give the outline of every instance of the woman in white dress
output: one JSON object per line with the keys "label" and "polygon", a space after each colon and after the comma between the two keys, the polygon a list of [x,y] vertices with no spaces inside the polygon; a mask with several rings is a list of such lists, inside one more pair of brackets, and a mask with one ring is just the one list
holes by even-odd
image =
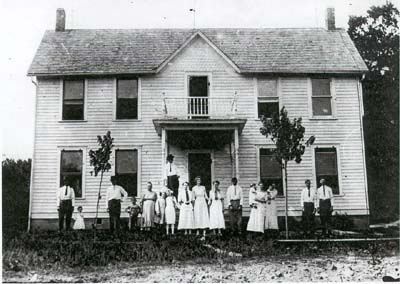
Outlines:
{"label": "woman in white dress", "polygon": [[147,189],[145,193],[144,193],[141,201],[142,205],[141,206],[143,211],[142,216],[143,221],[143,226],[146,230],[150,231],[150,229],[154,226],[155,212],[155,203],[157,198],[157,194],[156,193],[152,191],[152,183],[148,181],[147,185]]}
{"label": "woman in white dress", "polygon": [[84,216],[82,212],[83,210],[82,206],[79,206],[78,209],[78,213],[76,215],[75,222],[73,228],[75,230],[83,230],[85,229]]}
{"label": "woman in white dress", "polygon": [[197,230],[197,235],[199,235],[199,230],[203,228],[203,236],[205,237],[206,233],[206,229],[209,228],[209,216],[207,202],[208,199],[205,187],[201,185],[201,179],[200,177],[196,177],[196,184],[192,189],[194,197],[194,223],[195,227]]}
{"label": "woman in white dress", "polygon": [[249,203],[251,210],[249,220],[247,226],[247,231],[254,232],[258,232],[259,228],[258,222],[259,220],[257,209],[257,203],[255,199],[257,195],[257,191],[256,184],[254,183],[250,185],[249,196]]}
{"label": "woman in white dress", "polygon": [[189,188],[189,182],[185,182],[181,185],[183,186],[180,191],[179,189],[178,198],[178,202],[180,205],[180,209],[178,226],[178,230],[183,230],[186,232],[183,234],[187,235],[188,233],[191,234],[191,230],[194,229],[193,201],[194,201],[193,197],[193,193]]}
{"label": "woman in white dress", "polygon": [[271,184],[273,185],[268,188],[267,192],[266,213],[265,211],[266,216],[265,221],[265,227],[263,227],[267,230],[275,230],[272,232],[277,232],[278,228],[279,230],[278,223],[277,211],[276,198],[278,192],[275,184]]}
{"label": "woman in white dress", "polygon": [[218,182],[220,181],[214,181],[213,185],[213,189],[210,192],[210,197],[209,201],[210,207],[210,229],[213,230],[215,235],[217,230],[218,231],[218,235],[222,236],[221,229],[225,229],[225,221],[223,211],[223,201],[224,199],[223,194],[219,188],[220,183]]}
{"label": "woman in white dress", "polygon": [[267,195],[267,191],[262,181],[261,180],[258,184],[258,189],[255,197],[255,201],[257,204],[257,223],[255,228],[256,230],[254,231],[264,233],[265,223],[266,209]]}
{"label": "woman in white dress", "polygon": [[166,197],[165,201],[166,205],[165,210],[166,233],[168,236],[169,232],[169,227],[171,230],[171,234],[174,235],[175,224],[176,220],[176,212],[175,210],[177,206],[177,202],[176,199],[171,190],[169,190]]}

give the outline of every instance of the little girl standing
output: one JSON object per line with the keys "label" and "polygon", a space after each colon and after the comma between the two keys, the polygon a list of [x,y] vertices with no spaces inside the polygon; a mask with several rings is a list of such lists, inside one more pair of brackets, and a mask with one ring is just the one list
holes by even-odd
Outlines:
{"label": "little girl standing", "polygon": [[165,217],[166,201],[165,197],[166,193],[163,191],[161,192],[160,192],[155,204],[155,210],[156,214],[155,223],[159,225],[160,226],[165,223]]}
{"label": "little girl standing", "polygon": [[171,228],[171,232],[173,236],[174,234],[174,230],[176,219],[176,213],[175,209],[177,205],[177,202],[175,196],[173,196],[172,191],[167,191],[167,196],[165,200],[166,205],[165,210],[166,231],[167,236],[169,233],[169,228]]}
{"label": "little girl standing", "polygon": [[83,210],[82,206],[79,206],[78,209],[78,213],[76,215],[75,222],[73,228],[75,230],[83,230],[85,229],[84,216],[82,212]]}

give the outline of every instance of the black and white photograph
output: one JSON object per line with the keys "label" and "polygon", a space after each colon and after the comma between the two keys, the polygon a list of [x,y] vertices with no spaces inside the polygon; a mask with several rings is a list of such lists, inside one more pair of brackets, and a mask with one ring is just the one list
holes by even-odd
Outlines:
{"label": "black and white photograph", "polygon": [[2,258],[1,281],[7,283],[161,283],[400,282],[399,143],[399,40],[400,2],[392,0],[160,0],[0,0],[0,29],[3,39],[0,48],[0,112],[1,130],[0,135],[2,210]]}

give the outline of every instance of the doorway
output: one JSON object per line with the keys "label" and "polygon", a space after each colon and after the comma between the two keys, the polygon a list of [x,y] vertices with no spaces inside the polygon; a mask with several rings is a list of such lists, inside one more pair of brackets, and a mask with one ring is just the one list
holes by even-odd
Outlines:
{"label": "doorway", "polygon": [[212,160],[211,153],[188,153],[188,164],[189,178],[189,182],[191,187],[196,185],[195,177],[200,176],[202,181],[202,185],[206,187],[207,193],[211,190],[212,178]]}

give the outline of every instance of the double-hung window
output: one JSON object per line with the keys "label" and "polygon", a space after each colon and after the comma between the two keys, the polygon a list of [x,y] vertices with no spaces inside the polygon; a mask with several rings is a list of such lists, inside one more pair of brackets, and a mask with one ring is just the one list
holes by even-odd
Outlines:
{"label": "double-hung window", "polygon": [[324,148],[316,147],[315,150],[315,164],[317,184],[318,188],[320,185],[320,180],[325,179],[327,185],[331,187],[334,194],[340,194],[339,185],[338,164],[337,149],[334,147],[328,147]]}
{"label": "double-hung window", "polygon": [[84,120],[84,102],[85,82],[83,79],[75,80],[63,80],[63,93],[62,116],[62,120]]}
{"label": "double-hung window", "polygon": [[131,79],[117,79],[117,84],[116,105],[116,119],[138,119],[138,80],[130,78]]}
{"label": "double-hung window", "polygon": [[272,118],[276,115],[279,115],[279,99],[277,89],[277,79],[271,79],[257,78],[257,98],[258,118],[261,118],[263,116],[267,118]]}
{"label": "double-hung window", "polygon": [[138,180],[138,152],[136,149],[130,150],[121,150],[119,149],[115,151],[115,160],[116,158],[115,165],[116,165],[115,170],[115,175],[118,181],[118,185],[122,186],[127,192],[129,196],[137,196]]}
{"label": "double-hung window", "polygon": [[329,117],[333,116],[332,96],[331,87],[331,80],[328,78],[311,78],[312,90],[312,113],[313,117]]}
{"label": "double-hung window", "polygon": [[64,186],[64,178],[68,179],[73,190],[74,188],[75,196],[78,198],[83,196],[82,189],[82,176],[83,150],[62,150],[61,153],[60,177],[60,186]]}
{"label": "double-hung window", "polygon": [[280,163],[276,159],[273,153],[272,149],[261,148],[259,151],[260,179],[264,184],[264,186],[268,187],[275,183],[278,191],[278,195],[282,196],[284,195],[283,190],[283,182],[282,169]]}

